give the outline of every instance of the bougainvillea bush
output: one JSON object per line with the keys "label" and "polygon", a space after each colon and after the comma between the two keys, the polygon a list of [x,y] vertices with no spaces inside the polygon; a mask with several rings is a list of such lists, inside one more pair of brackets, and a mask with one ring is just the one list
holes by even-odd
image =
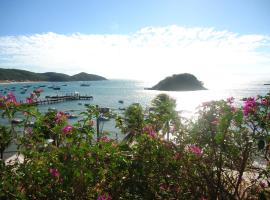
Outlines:
{"label": "bougainvillea bush", "polygon": [[[149,108],[144,109],[138,104],[132,104],[123,115],[112,115],[115,119],[116,125],[126,137],[121,141],[116,141],[102,134],[97,136],[93,121],[100,115],[98,107],[90,106],[82,114],[84,118],[70,125],[64,112],[51,110],[43,114],[38,112],[37,108],[33,105],[35,93],[28,98],[25,103],[18,103],[13,93],[0,97],[0,105],[1,113],[8,123],[0,125],[0,139],[1,155],[11,143],[16,143],[18,150],[18,155],[23,156],[23,161],[15,160],[9,163],[0,160],[0,199],[96,199],[100,200],[129,199],[269,199],[269,160],[270,140],[269,136],[270,120],[270,96],[249,97],[243,100],[243,105],[236,107],[233,98],[203,103],[198,110],[196,117],[190,120],[183,119],[175,110],[175,101],[165,94],[158,95],[153,101]],[[22,123],[14,123],[14,117],[21,113],[24,117]]]}

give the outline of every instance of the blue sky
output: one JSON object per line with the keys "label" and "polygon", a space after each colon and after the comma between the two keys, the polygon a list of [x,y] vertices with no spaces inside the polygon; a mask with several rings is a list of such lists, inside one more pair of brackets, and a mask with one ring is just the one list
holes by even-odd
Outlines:
{"label": "blue sky", "polygon": [[218,29],[224,29],[239,33],[255,33],[268,34],[270,31],[270,0],[135,0],[98,0],[94,1],[90,0],[0,0],[0,35],[15,35],[52,32],[64,34],[77,32],[89,34],[127,33],[134,32],[141,28],[149,26],[166,26],[174,24],[178,25],[191,27],[195,26],[206,27],[214,27]]}
{"label": "blue sky", "polygon": [[214,77],[232,80],[232,75],[238,78],[257,77],[270,77],[270,0],[131,0],[99,0],[95,1],[87,0],[0,0],[0,67],[9,68],[17,68],[40,72],[53,71],[74,74],[82,71],[102,75],[108,78],[126,78],[150,80],[156,80],[172,74],[188,72],[197,75],[200,79],[215,82]]}

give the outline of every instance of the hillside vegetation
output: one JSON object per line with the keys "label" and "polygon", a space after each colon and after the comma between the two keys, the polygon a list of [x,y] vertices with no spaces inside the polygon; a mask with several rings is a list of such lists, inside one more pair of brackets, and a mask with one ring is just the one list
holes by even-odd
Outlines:
{"label": "hillside vegetation", "polygon": [[67,75],[67,74],[52,72],[40,73],[36,73],[24,70],[14,69],[6,69],[0,68],[0,81],[19,81],[17,82],[26,81],[50,81],[54,82],[61,81],[90,81],[103,80],[107,80],[104,77],[92,74],[88,74],[83,72],[72,76]]}
{"label": "hillside vegetation", "polygon": [[168,77],[164,79],[157,84],[151,88],[148,89],[154,90],[173,91],[188,91],[201,90],[205,90],[206,88],[204,87],[202,82],[197,79],[194,75],[186,73],[182,74],[179,74]]}

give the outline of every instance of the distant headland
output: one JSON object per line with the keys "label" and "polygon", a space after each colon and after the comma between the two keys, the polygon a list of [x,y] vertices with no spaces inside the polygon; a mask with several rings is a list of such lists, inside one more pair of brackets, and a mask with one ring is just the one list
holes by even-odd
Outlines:
{"label": "distant headland", "polygon": [[90,81],[107,80],[107,79],[103,77],[98,75],[90,74],[83,72],[80,73],[72,76],[67,75],[67,74],[52,72],[40,73],[36,73],[24,70],[14,69],[6,69],[0,68],[0,82],[26,82],[45,81],[54,82],[75,81]]}
{"label": "distant headland", "polygon": [[151,88],[147,88],[145,89],[153,90],[172,91],[189,91],[202,90],[206,90],[206,88],[204,87],[202,82],[197,79],[194,75],[188,73],[184,73],[182,74],[176,74],[172,76],[168,77],[167,77]]}

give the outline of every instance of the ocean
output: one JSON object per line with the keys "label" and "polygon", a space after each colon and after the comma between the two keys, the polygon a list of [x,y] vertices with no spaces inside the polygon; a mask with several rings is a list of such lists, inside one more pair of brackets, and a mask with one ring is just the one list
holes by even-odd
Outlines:
{"label": "ocean", "polygon": [[[34,89],[40,88],[44,90],[41,94],[40,98],[43,99],[47,96],[62,95],[69,93],[79,92],[82,95],[89,95],[93,96],[93,100],[73,101],[66,102],[47,105],[41,105],[37,107],[41,112],[45,112],[50,108],[57,108],[55,109],[78,114],[86,109],[85,108],[84,104],[98,105],[101,107],[108,107],[113,111],[122,113],[118,108],[124,108],[133,103],[139,103],[144,107],[150,106],[151,100],[161,93],[166,93],[177,101],[177,110],[182,112],[185,116],[191,116],[196,112],[196,108],[203,102],[215,100],[225,99],[232,96],[235,98],[236,102],[241,103],[241,98],[260,95],[266,95],[270,90],[270,85],[264,85],[268,81],[255,81],[244,83],[239,83],[226,88],[219,88],[197,91],[190,91],[170,92],[150,90],[143,89],[153,86],[152,82],[147,82],[132,80],[106,80],[108,81],[66,82],[40,82],[22,83],[0,84],[0,95],[5,95],[2,91],[13,92],[18,100],[25,100]],[[25,94],[21,94],[22,88],[25,88],[27,85],[28,89]],[[60,90],[53,90],[50,86],[56,86],[60,87]],[[82,82],[84,84],[89,84],[89,86],[81,86]],[[119,99],[123,101],[123,103],[119,103]]]}
{"label": "ocean", "polygon": [[[266,95],[270,90],[270,85],[263,85],[268,82],[262,80],[235,84],[229,87],[211,89],[198,91],[168,92],[149,90],[144,89],[152,86],[154,83],[131,80],[109,80],[107,81],[70,82],[40,82],[22,83],[0,84],[0,94],[4,96],[4,91],[10,91],[14,93],[18,100],[25,100],[34,89],[42,87],[43,91],[40,98],[45,98],[45,96],[59,95],[63,95],[67,93],[79,92],[82,95],[89,95],[93,96],[93,100],[75,101],[66,102],[47,105],[41,105],[37,108],[42,112],[46,112],[49,108],[53,108],[74,114],[78,114],[85,110],[84,104],[98,105],[101,107],[109,107],[114,112],[121,114],[123,111],[119,110],[119,108],[125,108],[134,103],[139,103],[144,107],[150,106],[152,98],[161,93],[165,93],[176,99],[177,105],[177,110],[181,112],[185,117],[192,117],[196,112],[196,108],[204,102],[214,100],[226,99],[227,98],[233,96],[238,104],[241,104],[241,98],[260,95]],[[123,137],[114,126],[114,120],[101,122],[100,127],[101,131],[106,131],[110,133],[110,137],[120,139]],[[22,88],[29,87],[25,94],[21,94]],[[61,90],[53,90],[50,86],[59,86]],[[70,120],[71,125],[73,123],[78,119]],[[90,85],[88,86],[81,86],[82,83]],[[123,103],[119,103],[119,99],[123,101]],[[3,119],[0,123],[4,123]]]}

